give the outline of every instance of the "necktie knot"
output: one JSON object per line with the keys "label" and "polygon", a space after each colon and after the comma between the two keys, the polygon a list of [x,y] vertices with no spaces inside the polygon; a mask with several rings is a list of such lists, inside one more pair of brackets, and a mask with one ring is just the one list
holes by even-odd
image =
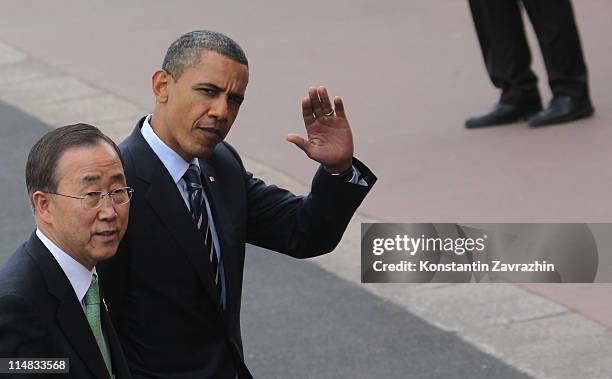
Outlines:
{"label": "necktie knot", "polygon": [[183,176],[183,177],[187,185],[187,188],[190,193],[196,190],[201,190],[202,188],[201,174],[200,167],[192,162]]}
{"label": "necktie knot", "polygon": [[192,162],[183,176],[188,192],[190,209],[192,217],[198,228],[200,228],[203,221],[203,202],[204,198],[203,193],[203,188],[201,180],[201,172],[199,166],[193,163]]}

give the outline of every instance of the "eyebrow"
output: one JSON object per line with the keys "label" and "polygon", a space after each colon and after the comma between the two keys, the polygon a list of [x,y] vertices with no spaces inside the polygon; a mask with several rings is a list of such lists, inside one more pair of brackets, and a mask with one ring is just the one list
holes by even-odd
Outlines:
{"label": "eyebrow", "polygon": [[124,180],[125,178],[124,174],[120,173],[118,173],[113,175],[112,174],[111,178],[113,181],[117,181]]}
{"label": "eyebrow", "polygon": [[[194,88],[206,87],[210,89],[212,89],[218,92],[225,92],[226,89],[218,86],[212,83],[199,83],[194,86]],[[230,98],[237,100],[240,102],[244,102],[244,96],[236,92],[230,92],[229,95]]]}
{"label": "eyebrow", "polygon": [[81,181],[87,183],[97,181],[101,180],[99,175],[88,175],[84,177],[83,177]]}
{"label": "eyebrow", "polygon": [[[83,177],[81,181],[85,183],[89,183],[98,181],[102,178],[98,175],[87,175]],[[118,173],[111,176],[111,180],[116,181],[124,180],[125,178],[124,174],[120,173]]]}

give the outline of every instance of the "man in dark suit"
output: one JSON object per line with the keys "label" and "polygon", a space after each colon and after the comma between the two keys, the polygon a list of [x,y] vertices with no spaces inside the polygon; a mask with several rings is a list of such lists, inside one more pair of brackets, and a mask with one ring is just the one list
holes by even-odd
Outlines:
{"label": "man in dark suit", "polygon": [[[69,358],[68,378],[131,378],[127,364],[101,294],[95,264],[115,254],[127,227],[131,190],[126,184],[119,150],[112,140],[90,125],[78,124],[58,128],[46,134],[31,149],[26,166],[26,185],[33,208],[37,229],[30,237],[7,261],[0,270],[0,358]],[[16,370],[14,374],[0,374],[0,377],[25,377]],[[33,362],[33,366],[43,367],[44,362]]]}
{"label": "man in dark suit", "polygon": [[521,0],[534,29],[541,48],[553,97],[548,107],[543,110],[537,84],[537,77],[531,69],[531,55],[528,46],[518,0],[469,0],[470,7],[488,73],[493,84],[502,91],[499,102],[487,112],[466,120],[466,128],[474,128],[511,123],[527,118],[530,127],[536,127],[567,122],[591,116],[594,112],[589,95],[587,72],[577,28],[570,0]]}
{"label": "man in dark suit", "polygon": [[264,183],[245,170],[239,155],[224,139],[237,116],[248,83],[248,63],[242,49],[227,36],[211,31],[194,31],[181,36],[168,49],[162,68],[153,74],[152,85],[156,100],[154,113],[141,119],[131,135],[121,145],[128,182],[138,194],[132,201],[128,230],[116,256],[100,267],[113,317],[134,378],[251,378],[244,361],[240,328],[240,314],[245,246],[247,242],[299,258],[313,257],[334,250],[351,217],[376,180],[375,176],[353,156],[352,135],[341,98],[330,101],[325,87],[311,88],[301,103],[308,139],[293,134],[286,137],[321,165],[313,180],[310,195],[303,197]]}

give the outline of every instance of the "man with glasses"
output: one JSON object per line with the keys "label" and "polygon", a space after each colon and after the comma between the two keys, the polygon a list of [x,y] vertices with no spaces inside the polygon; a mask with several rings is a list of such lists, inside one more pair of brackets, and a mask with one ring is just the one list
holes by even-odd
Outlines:
{"label": "man with glasses", "polygon": [[[91,125],[77,124],[55,129],[43,136],[31,149],[26,166],[26,185],[37,227],[28,240],[8,259],[0,270],[0,358],[21,358],[8,365],[8,377],[24,377],[20,373],[30,369],[47,370],[64,368],[70,378],[131,378],[130,373],[117,336],[110,319],[95,266],[99,262],[114,256],[127,227],[129,204],[133,191],[127,185],[119,150],[113,141]],[[68,358],[69,364],[61,363],[58,358]],[[0,377],[4,377],[0,367]]]}

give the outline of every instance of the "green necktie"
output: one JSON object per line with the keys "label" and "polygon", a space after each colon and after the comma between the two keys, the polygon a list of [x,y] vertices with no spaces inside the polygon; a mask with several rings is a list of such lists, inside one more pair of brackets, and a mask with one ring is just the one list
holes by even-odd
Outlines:
{"label": "green necktie", "polygon": [[89,288],[85,296],[86,312],[86,316],[95,338],[110,375],[112,375],[112,369],[110,351],[102,332],[100,309],[100,301],[98,281],[97,275],[93,274],[92,280]]}

